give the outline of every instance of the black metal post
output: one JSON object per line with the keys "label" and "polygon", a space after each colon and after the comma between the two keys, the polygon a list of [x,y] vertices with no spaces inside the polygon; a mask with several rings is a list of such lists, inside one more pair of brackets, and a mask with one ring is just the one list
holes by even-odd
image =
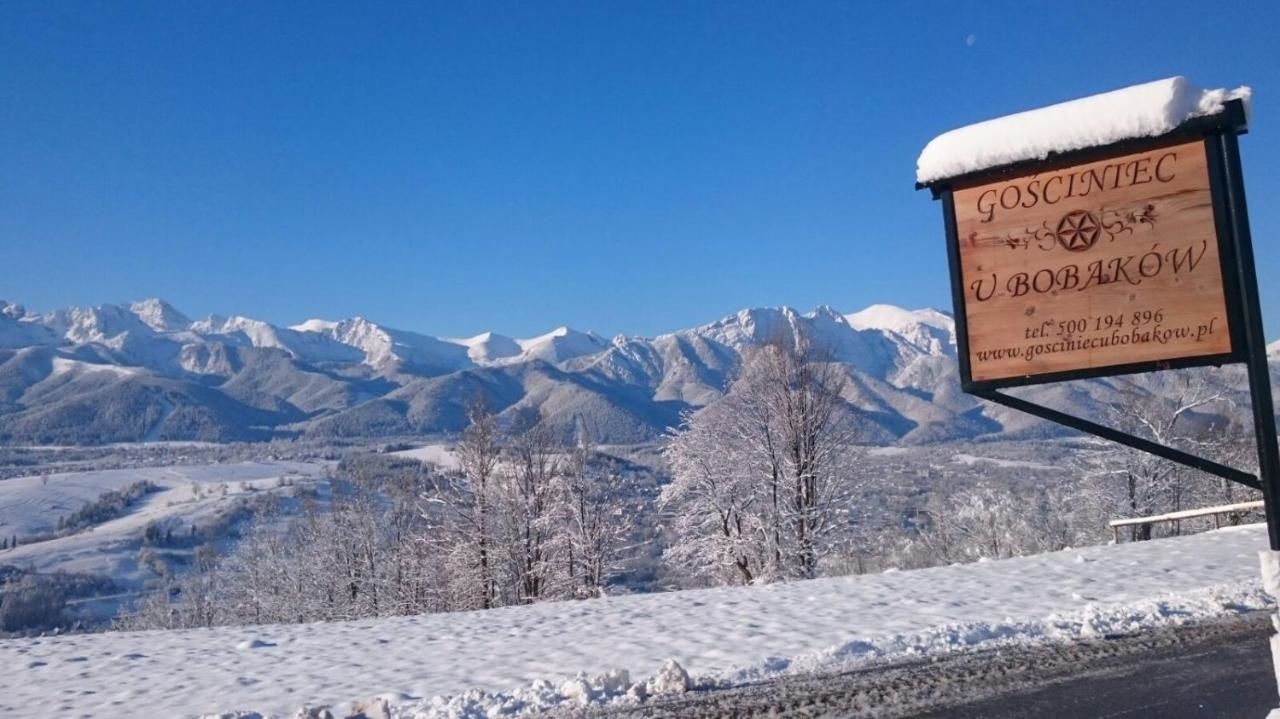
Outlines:
{"label": "black metal post", "polygon": [[1218,135],[1224,161],[1223,168],[1236,260],[1236,272],[1239,286],[1245,345],[1245,358],[1250,386],[1259,468],[1271,550],[1280,550],[1280,448],[1277,443],[1277,431],[1268,365],[1265,352],[1265,341],[1252,244],[1246,205],[1237,133],[1227,130]]}

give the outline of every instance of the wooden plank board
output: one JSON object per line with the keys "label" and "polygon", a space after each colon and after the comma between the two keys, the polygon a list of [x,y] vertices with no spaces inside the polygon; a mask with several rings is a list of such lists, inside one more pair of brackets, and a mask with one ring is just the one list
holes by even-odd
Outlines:
{"label": "wooden plank board", "polygon": [[1145,517],[1127,518],[1109,521],[1108,526],[1112,528],[1186,519],[1236,512],[1245,512],[1263,509],[1265,504],[1262,500],[1186,510]]}
{"label": "wooden plank board", "polygon": [[1204,143],[1197,140],[955,189],[954,201],[971,375],[976,382],[1231,353],[1231,343]]}

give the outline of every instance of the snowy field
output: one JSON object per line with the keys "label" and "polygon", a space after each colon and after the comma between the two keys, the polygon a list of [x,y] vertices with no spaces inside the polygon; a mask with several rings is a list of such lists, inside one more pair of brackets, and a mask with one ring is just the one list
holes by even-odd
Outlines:
{"label": "snowy field", "polygon": [[274,489],[286,478],[300,483],[320,479],[327,467],[319,463],[263,461],[192,466],[174,466],[79,472],[23,477],[0,481],[0,536],[26,536],[54,531],[58,517],[66,516],[110,490],[120,490],[143,479],[156,484],[161,490],[142,496],[128,508],[124,515],[73,534],[0,551],[0,564],[31,566],[43,573],[58,570],[106,575],[129,583],[149,571],[139,567],[135,558],[147,524],[173,522],[185,526],[206,521],[244,494]]}
{"label": "snowy field", "polygon": [[414,459],[448,470],[454,470],[459,469],[460,463],[455,453],[447,444],[432,444],[412,449],[393,452],[392,455]]}
{"label": "snowy field", "polygon": [[1002,468],[1039,470],[1044,471],[1064,471],[1064,467],[1049,465],[1038,462],[1018,460],[1008,460],[989,457],[985,457],[964,453],[958,453],[952,457],[952,462],[968,466],[972,466],[982,463],[989,463]]}
{"label": "snowy field", "polygon": [[[787,673],[832,671],[874,661],[1012,643],[1025,644],[1132,631],[1264,607],[1258,583],[1258,551],[1267,545],[1263,526],[1247,526],[1181,538],[1082,549],[1002,561],[745,588],[725,588],[344,623],[81,635],[0,641],[0,715],[19,715],[37,705],[61,716],[130,717],[146,706],[148,716],[189,716],[236,709],[288,715],[304,704],[338,705],[379,695],[393,699],[401,717],[463,716],[465,708],[517,708],[607,696],[606,682],[559,682],[581,671],[596,675],[612,668],[628,669],[632,678],[651,676],[667,658],[675,658],[699,680],[726,684]],[[432,697],[469,692],[450,701]]]}

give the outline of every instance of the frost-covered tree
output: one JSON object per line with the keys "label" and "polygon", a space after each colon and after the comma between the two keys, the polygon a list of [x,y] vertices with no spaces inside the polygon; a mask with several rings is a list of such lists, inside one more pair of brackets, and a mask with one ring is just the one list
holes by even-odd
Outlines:
{"label": "frost-covered tree", "polygon": [[[1212,504],[1213,489],[1222,486],[1207,476],[1151,454],[1116,446],[1092,455],[1087,463],[1082,489],[1092,488],[1100,495],[1098,499],[1111,516],[1141,517],[1182,510],[1200,504]],[[1214,407],[1227,405],[1224,390],[1207,382],[1202,372],[1182,372],[1173,377],[1166,392],[1156,393],[1124,383],[1118,385],[1118,399],[1107,408],[1108,420],[1118,428],[1161,444],[1192,449],[1202,454],[1227,458],[1232,436],[1220,431],[1198,431],[1186,421],[1199,412],[1206,412]],[[1153,524],[1131,526],[1130,541],[1152,539]],[[1180,533],[1181,527],[1173,526],[1174,533]]]}
{"label": "frost-covered tree", "polygon": [[[851,480],[852,433],[841,396],[847,378],[842,367],[801,338],[792,343],[772,341],[748,358],[743,394],[748,405],[756,405],[753,441],[758,452],[767,457],[772,512],[777,513],[786,545],[781,554],[784,574],[804,578],[815,577],[821,556],[836,549],[830,533],[847,527],[843,525]],[[777,468],[776,455],[781,454],[780,473]]]}
{"label": "frost-covered tree", "polygon": [[531,418],[513,437],[507,450],[507,460],[495,486],[494,503],[499,515],[502,552],[507,565],[504,575],[510,578],[518,603],[533,603],[562,589],[564,583],[557,575],[556,555],[563,548],[558,524],[563,499],[557,485],[564,457],[550,426]]}
{"label": "frost-covered tree", "polygon": [[0,632],[21,632],[58,626],[65,622],[66,592],[55,583],[29,574],[20,580],[1,585],[4,590],[0,595]]}
{"label": "frost-covered tree", "polygon": [[619,473],[601,464],[598,460],[590,431],[585,427],[580,427],[576,444],[569,452],[558,481],[559,511],[558,525],[564,541],[565,563],[574,595],[587,597],[600,595],[611,577],[617,571],[626,539],[632,528],[632,520],[622,505],[626,489]]}
{"label": "frost-covered tree", "polygon": [[759,505],[769,494],[770,477],[750,472],[750,455],[735,432],[731,403],[726,400],[686,417],[680,428],[673,433],[665,449],[673,480],[662,492],[661,503],[672,513],[674,540],[665,553],[667,559],[697,575],[709,578],[718,583],[751,584],[778,563],[774,555],[773,523]]}
{"label": "frost-covered tree", "polygon": [[[1054,491],[1033,487],[1020,492],[986,483],[964,486],[951,493],[933,497],[923,520],[897,551],[896,564],[917,567],[970,562],[982,559],[1000,559],[1059,550],[1079,543],[1069,516],[1070,505]],[[1099,537],[1101,533],[1094,527],[1084,529]]]}
{"label": "frost-covered tree", "polygon": [[[1258,476],[1258,459],[1252,425],[1237,415],[1230,415],[1200,427],[1195,431],[1187,433],[1186,440],[1195,452],[1224,464]],[[1197,505],[1226,505],[1263,499],[1261,492],[1226,479],[1201,474],[1193,478],[1194,483],[1189,493],[1192,501]],[[1232,515],[1227,518],[1231,523],[1239,523],[1242,515]]]}
{"label": "frost-covered tree", "polygon": [[669,552],[670,558],[704,575],[727,581],[726,574],[743,583],[817,576],[823,558],[843,550],[850,543],[849,496],[855,482],[853,434],[841,393],[847,380],[842,368],[802,339],[787,339],[774,340],[745,356],[742,369],[722,400],[699,412],[686,416],[682,426],[673,433],[665,450],[674,478],[663,494],[662,504],[674,513],[676,540]]}
{"label": "frost-covered tree", "polygon": [[[219,560],[205,547],[197,547],[194,571],[164,572],[156,588],[119,625],[131,628],[176,628],[241,623],[288,623],[487,608],[576,596],[596,596],[614,574],[630,522],[618,501],[623,486],[616,473],[608,471],[588,441],[570,449],[537,417],[508,430],[477,403],[470,410],[472,422],[456,447],[460,468],[437,472],[418,462],[379,454],[358,454],[343,460],[328,479],[328,492],[299,493],[277,513],[261,512],[240,529],[234,552]],[[225,532],[212,528],[208,536],[225,536]]]}
{"label": "frost-covered tree", "polygon": [[497,419],[488,409],[482,398],[478,398],[469,405],[467,412],[469,423],[456,449],[462,472],[442,495],[433,498],[449,509],[446,526],[452,576],[464,579],[471,576],[473,587],[470,593],[476,607],[485,609],[493,607],[497,599],[495,572],[495,525],[492,506],[495,490],[494,483],[502,453],[501,439]]}
{"label": "frost-covered tree", "polygon": [[437,556],[429,553],[421,539],[429,528],[417,510],[417,498],[439,482],[421,463],[365,454],[343,462],[331,483],[326,501],[301,495],[296,514],[263,513],[255,517],[241,533],[236,550],[218,561],[206,545],[198,548],[192,570],[181,576],[167,578],[163,585],[139,603],[133,614],[122,619],[120,625],[132,628],[170,628],[241,623],[284,623],[349,619],[454,609]]}

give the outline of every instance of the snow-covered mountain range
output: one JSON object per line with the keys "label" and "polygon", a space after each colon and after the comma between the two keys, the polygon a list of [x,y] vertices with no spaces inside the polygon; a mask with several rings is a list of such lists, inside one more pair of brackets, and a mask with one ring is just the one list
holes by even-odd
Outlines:
{"label": "snow-covered mountain range", "polygon": [[[279,436],[380,437],[459,432],[468,400],[482,392],[493,409],[508,416],[533,410],[566,429],[585,422],[604,442],[625,443],[650,440],[678,422],[681,411],[707,405],[721,396],[745,349],[776,337],[805,336],[845,367],[850,379],[844,396],[863,422],[868,442],[920,442],[1003,433],[1044,432],[1044,426],[961,394],[956,377],[954,323],[946,312],[875,305],[848,315],[825,306],[803,314],[787,307],[747,309],[706,325],[649,338],[620,336],[609,339],[563,327],[533,338],[511,338],[489,332],[465,339],[441,338],[390,328],[360,317],[337,321],[311,320],[286,328],[241,316],[214,316],[194,321],[163,300],[37,313],[0,301],[0,442],[70,443],[170,439],[238,440]],[[1060,403],[1089,404],[1088,391],[1038,388]]]}

